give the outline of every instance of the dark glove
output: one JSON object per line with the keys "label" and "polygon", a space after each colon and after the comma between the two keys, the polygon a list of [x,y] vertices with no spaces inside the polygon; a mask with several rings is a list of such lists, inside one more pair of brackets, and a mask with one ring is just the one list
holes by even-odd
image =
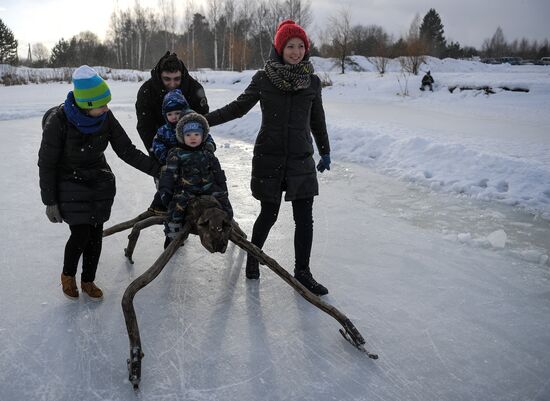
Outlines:
{"label": "dark glove", "polygon": [[213,153],[215,152],[217,147],[211,135],[208,135],[204,145],[204,149]]}
{"label": "dark glove", "polygon": [[62,217],[57,204],[52,204],[54,205],[47,205],[46,208],[46,214],[51,223],[61,223],[63,222]]}
{"label": "dark glove", "polygon": [[323,172],[326,170],[330,170],[331,159],[330,158],[330,154],[324,154],[326,155],[322,155],[317,166],[317,170],[322,173]]}
{"label": "dark glove", "polygon": [[169,205],[172,199],[172,194],[171,194],[167,192],[162,192],[160,195],[161,201],[164,207],[168,208]]}

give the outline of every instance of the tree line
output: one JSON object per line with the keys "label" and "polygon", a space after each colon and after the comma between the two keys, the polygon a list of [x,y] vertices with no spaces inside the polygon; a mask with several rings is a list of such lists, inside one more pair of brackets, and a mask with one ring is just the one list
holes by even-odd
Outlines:
{"label": "tree line", "polygon": [[[18,43],[10,29],[0,20],[0,62],[15,65],[22,63],[37,67],[74,67],[84,64],[143,70],[151,68],[167,49],[175,51],[190,69],[205,68],[228,70],[254,69],[262,67],[270,51],[276,26],[283,19],[292,18],[310,33],[313,17],[310,0],[261,0],[254,2],[243,0],[207,0],[206,11],[195,9],[192,0],[185,1],[183,10],[177,10],[175,0],[159,0],[156,9],[144,7],[136,0],[134,6],[125,10],[116,10],[112,13],[106,38],[103,42],[93,32],[82,32],[68,39],[61,38],[50,51],[41,42],[29,47],[26,61],[20,60],[17,53]],[[424,56],[466,58],[474,56],[489,57],[515,56],[532,59],[550,55],[548,39],[542,41],[523,39],[507,42],[500,26],[491,38],[485,40],[480,50],[470,47],[462,47],[459,42],[446,40],[442,19],[435,9],[430,9],[423,17],[415,16],[406,35],[396,39],[381,26],[352,24],[351,11],[340,8],[329,20],[326,29],[318,33],[320,43],[311,43],[311,55],[338,59],[343,71],[346,65],[353,64],[352,55],[370,56],[383,74],[388,58],[399,58],[405,69],[415,73]]]}

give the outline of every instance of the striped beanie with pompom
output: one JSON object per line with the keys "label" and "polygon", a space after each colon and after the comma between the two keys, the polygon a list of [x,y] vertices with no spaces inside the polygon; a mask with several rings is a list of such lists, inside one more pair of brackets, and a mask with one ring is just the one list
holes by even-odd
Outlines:
{"label": "striped beanie with pompom", "polygon": [[111,93],[107,84],[98,74],[94,69],[86,65],[84,65],[77,68],[74,72],[72,76],[74,88],[73,92],[77,106],[82,109],[91,109],[103,107],[111,101]]}
{"label": "striped beanie with pompom", "polygon": [[301,26],[297,24],[292,20],[288,19],[283,21],[278,25],[274,39],[274,46],[278,54],[282,57],[283,50],[286,44],[289,40],[293,38],[297,38],[301,39],[304,43],[306,54],[309,49],[309,41],[307,35],[305,31]]}

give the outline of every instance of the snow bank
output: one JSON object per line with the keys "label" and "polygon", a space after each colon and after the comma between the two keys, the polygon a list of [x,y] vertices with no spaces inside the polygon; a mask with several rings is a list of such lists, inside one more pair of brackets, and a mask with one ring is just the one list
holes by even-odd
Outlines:
{"label": "snow bank", "polygon": [[[366,71],[339,74],[333,60],[313,57],[312,61],[320,75],[329,77],[334,83],[323,91],[333,159],[364,163],[383,172],[435,190],[454,193],[478,199],[501,202],[526,209],[550,220],[550,118],[548,114],[550,103],[550,66],[536,66],[488,65],[471,61],[429,58],[425,69],[431,69],[436,81],[435,92],[429,93],[419,92],[419,78],[400,73],[397,60],[392,60],[388,73],[381,77],[366,57],[353,56],[354,61]],[[213,109],[233,100],[248,84],[255,71],[227,72],[202,69],[192,74],[205,85]],[[40,115],[64,96],[53,99],[53,92],[45,95],[38,90],[4,90],[0,120],[20,119]],[[253,142],[262,118],[257,105],[246,117],[214,128],[213,134],[233,136]],[[11,74],[49,78],[70,74],[69,69],[45,69],[15,68],[1,65],[0,75]],[[448,87],[458,85],[499,87],[504,85],[528,88],[530,93],[499,92],[488,96],[479,91],[449,92]],[[95,67],[106,79],[136,82],[147,78],[150,73],[146,72]],[[476,126],[467,125],[470,117],[485,125],[475,133],[468,132]],[[130,98],[137,92],[137,88],[114,85],[114,92],[131,89]],[[414,125],[403,125],[400,113],[414,115],[409,119]],[[375,105],[382,114],[374,117],[366,111]],[[431,116],[443,113],[438,124],[430,121]],[[516,124],[517,132],[507,129],[509,124]],[[131,102],[124,106],[129,112],[134,108]],[[418,122],[428,120],[423,126]]]}
{"label": "snow bank", "polygon": [[[71,82],[72,72],[76,69],[72,67],[52,68],[41,68],[15,67],[4,64],[0,64],[0,83],[7,85],[35,83],[58,82]],[[95,66],[94,69],[105,79],[124,81],[137,82],[150,78],[150,72],[134,70],[118,69],[112,69],[107,67]]]}

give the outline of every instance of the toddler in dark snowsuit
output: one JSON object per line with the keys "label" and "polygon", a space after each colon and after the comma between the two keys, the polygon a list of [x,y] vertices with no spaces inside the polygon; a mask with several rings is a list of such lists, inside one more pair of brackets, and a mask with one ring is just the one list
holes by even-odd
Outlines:
{"label": "toddler in dark snowsuit", "polygon": [[[191,111],[187,102],[180,89],[175,89],[167,93],[164,98],[162,106],[162,113],[165,119],[166,123],[158,129],[156,134],[153,139],[151,149],[153,154],[162,165],[166,165],[166,157],[170,149],[178,145],[175,131],[176,125],[182,115]],[[162,213],[167,210],[162,203],[159,192],[157,192],[148,210],[157,213]]]}
{"label": "toddler in dark snowsuit", "polygon": [[164,206],[168,208],[168,218],[164,228],[167,238],[165,248],[181,229],[185,218],[185,213],[188,202],[193,198],[203,195],[213,195],[218,201],[230,220],[233,218],[233,211],[229,201],[225,175],[217,159],[207,145],[209,126],[205,118],[199,114],[191,112],[182,116],[176,127],[176,135],[178,146],[169,150],[166,160],[166,167],[161,175],[158,192]]}
{"label": "toddler in dark snowsuit", "polygon": [[[179,145],[176,136],[176,126],[182,115],[192,112],[187,101],[183,95],[180,89],[174,89],[165,95],[162,107],[162,112],[165,119],[166,123],[158,129],[154,138],[153,138],[151,150],[161,165],[165,165],[169,150]],[[156,213],[161,213],[167,210],[162,203],[159,192],[157,192],[151,205],[150,210]],[[214,153],[215,147],[212,137],[207,134],[205,146]]]}

